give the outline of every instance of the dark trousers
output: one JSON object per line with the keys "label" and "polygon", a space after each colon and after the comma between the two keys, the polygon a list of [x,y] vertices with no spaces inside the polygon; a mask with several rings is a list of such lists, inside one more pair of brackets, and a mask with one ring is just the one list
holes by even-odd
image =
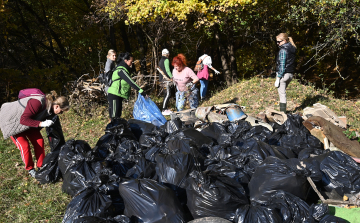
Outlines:
{"label": "dark trousers", "polygon": [[109,111],[109,117],[112,119],[116,118],[120,118],[122,113],[122,102],[123,98],[112,94],[110,93],[108,93]]}
{"label": "dark trousers", "polygon": [[167,107],[167,105],[170,99],[171,95],[172,87],[173,85],[168,82],[165,81],[163,84],[163,96],[162,111],[164,111]]}

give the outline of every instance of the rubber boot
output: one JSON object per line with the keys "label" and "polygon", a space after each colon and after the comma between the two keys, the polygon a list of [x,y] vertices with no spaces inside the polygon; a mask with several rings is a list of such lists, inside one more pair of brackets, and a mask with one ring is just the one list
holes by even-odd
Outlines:
{"label": "rubber boot", "polygon": [[285,113],[286,115],[286,103],[280,103],[280,111]]}

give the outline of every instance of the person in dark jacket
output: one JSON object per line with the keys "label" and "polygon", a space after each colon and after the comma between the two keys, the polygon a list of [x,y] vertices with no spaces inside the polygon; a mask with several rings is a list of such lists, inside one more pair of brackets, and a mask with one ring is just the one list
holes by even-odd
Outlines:
{"label": "person in dark jacket", "polygon": [[[8,138],[9,136],[20,151],[22,159],[25,165],[25,169],[29,171],[29,174],[33,177],[35,177],[36,171],[35,169],[29,142],[33,145],[38,169],[42,166],[45,155],[44,144],[44,140],[40,132],[42,127],[50,127],[53,123],[52,118],[56,115],[62,113],[70,108],[68,100],[63,96],[57,97],[54,90],[52,94],[37,96],[31,96],[12,102],[3,104],[0,113],[0,120],[2,128],[2,131],[4,138]],[[13,115],[8,115],[10,113]]]}
{"label": "person in dark jacket", "polygon": [[[164,89],[163,90],[164,96],[163,94],[162,113],[164,115],[170,115],[172,112],[169,110],[165,108],[167,108],[167,104],[170,98],[171,94],[171,82],[165,79],[162,74],[159,74],[159,80],[162,85]],[[173,76],[170,69],[170,64],[169,59],[168,59],[170,54],[168,50],[167,49],[163,49],[162,52],[162,56],[159,62],[159,67],[168,79],[172,80]]]}
{"label": "person in dark jacket", "polygon": [[293,78],[293,73],[295,72],[296,46],[293,41],[292,37],[289,37],[287,33],[280,33],[276,38],[277,43],[280,49],[278,55],[276,59],[276,78],[275,85],[278,89],[279,96],[280,100],[280,111],[287,113],[286,112],[286,107],[287,103],[286,96],[286,89],[289,84]]}
{"label": "person in dark jacket", "polygon": [[133,88],[141,94],[146,96],[143,90],[131,79],[130,74],[131,67],[133,66],[133,62],[134,58],[129,52],[119,54],[117,61],[117,69],[113,72],[112,76],[113,84],[109,87],[108,92],[109,112],[109,116],[111,120],[121,117],[122,111],[122,103],[123,99],[128,99],[131,92],[131,88]]}

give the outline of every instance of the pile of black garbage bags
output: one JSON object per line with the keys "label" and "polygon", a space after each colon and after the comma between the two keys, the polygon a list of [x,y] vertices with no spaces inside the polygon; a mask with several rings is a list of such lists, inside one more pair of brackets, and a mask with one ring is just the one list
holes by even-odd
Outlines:
{"label": "pile of black garbage bags", "polygon": [[300,116],[289,114],[286,122],[282,126],[272,122],[273,132],[262,126],[252,126],[244,120],[220,124],[212,123],[199,131],[191,125],[186,125],[179,120],[173,120],[160,127],[142,121],[118,119],[110,123],[106,128],[105,133],[98,141],[95,147],[91,148],[87,142],[80,140],[65,141],[58,118],[54,118],[55,124],[46,129],[52,151],[46,156],[43,166],[35,178],[41,183],[53,183],[63,178],[62,190],[73,197],[67,208],[63,219],[63,223],[119,222],[123,223],[132,222],[188,222],[195,219],[195,222],[206,222],[199,219],[206,217],[216,217],[223,220],[213,222],[269,222],[273,223],[284,222],[317,222],[326,223],[347,221],[328,214],[329,210],[327,204],[318,204],[318,197],[307,182],[307,177],[311,178],[324,196],[336,193],[339,197],[360,192],[360,167],[347,154],[324,150],[321,142],[304,127]]}

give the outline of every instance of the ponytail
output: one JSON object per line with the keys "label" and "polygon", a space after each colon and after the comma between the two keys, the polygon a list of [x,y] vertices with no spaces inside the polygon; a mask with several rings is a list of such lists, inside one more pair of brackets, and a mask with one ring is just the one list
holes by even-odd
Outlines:
{"label": "ponytail", "polygon": [[58,98],[56,91],[51,91],[49,95],[48,93],[46,96],[46,108],[49,113],[53,105],[59,105],[62,111],[68,111],[70,108],[69,102],[66,97],[62,96],[59,96]]}
{"label": "ponytail", "polygon": [[293,37],[288,37],[288,41],[296,48],[296,46],[292,38]]}
{"label": "ponytail", "polygon": [[291,36],[290,38],[287,33],[280,33],[280,34],[276,36],[276,38],[280,38],[281,40],[285,40],[286,42],[290,42],[296,49],[296,46]]}

